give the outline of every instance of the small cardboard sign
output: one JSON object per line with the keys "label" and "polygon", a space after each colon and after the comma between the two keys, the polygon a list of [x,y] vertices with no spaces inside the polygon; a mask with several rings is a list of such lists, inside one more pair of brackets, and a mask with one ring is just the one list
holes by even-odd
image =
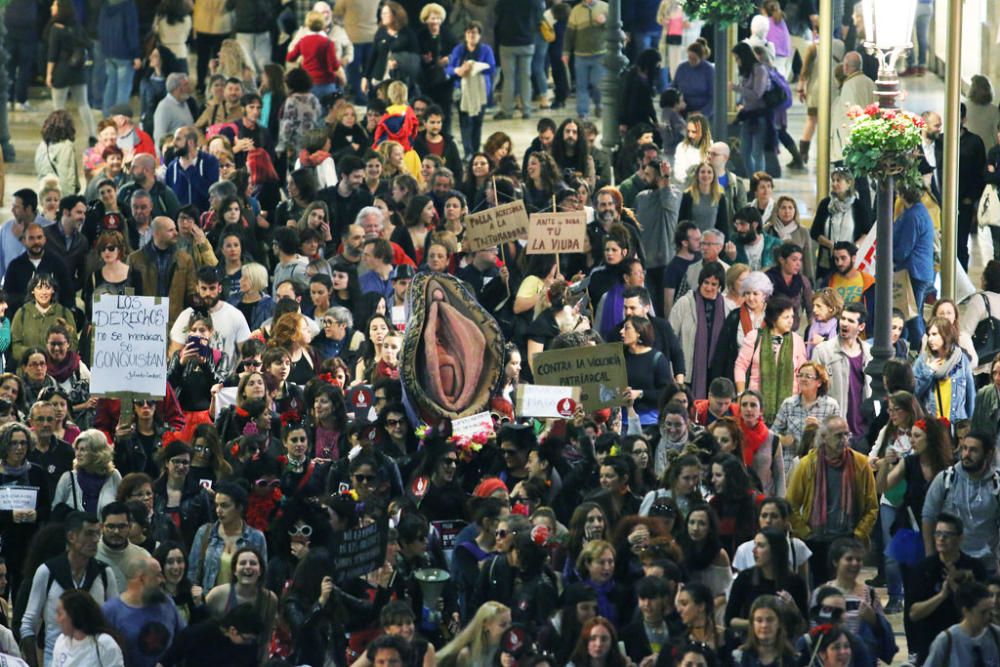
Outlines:
{"label": "small cardboard sign", "polygon": [[624,405],[621,390],[628,386],[623,344],[619,342],[600,345],[564,349],[539,353],[534,358],[534,379],[542,385],[580,388],[579,398],[587,412]]}
{"label": "small cardboard sign", "polygon": [[463,240],[463,250],[474,252],[494,247],[504,243],[527,237],[529,220],[523,200],[515,200],[496,207],[465,215],[464,222],[466,231]]}
{"label": "small cardboard sign", "polygon": [[465,438],[474,436],[479,433],[493,433],[494,429],[493,421],[490,413],[486,411],[462,418],[456,419],[452,421],[452,431],[453,435]]}
{"label": "small cardboard sign", "polygon": [[586,236],[587,218],[585,211],[572,211],[570,212],[552,212],[534,213],[529,216],[528,239],[526,254],[583,253]]}
{"label": "small cardboard sign", "polygon": [[532,385],[522,384],[517,386],[516,395],[516,414],[520,417],[561,418],[571,418],[580,400],[580,387]]}

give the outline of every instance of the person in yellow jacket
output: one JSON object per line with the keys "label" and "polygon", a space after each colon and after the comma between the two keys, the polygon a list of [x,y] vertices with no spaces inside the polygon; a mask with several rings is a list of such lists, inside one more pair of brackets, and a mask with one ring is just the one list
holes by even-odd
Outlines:
{"label": "person in yellow jacket", "polygon": [[787,490],[787,499],[792,507],[791,521],[793,533],[805,541],[815,556],[811,561],[815,581],[826,581],[832,579],[827,554],[830,544],[837,538],[852,535],[864,541],[868,540],[878,515],[878,505],[874,476],[867,457],[849,447],[851,433],[845,418],[832,415],[824,421],[819,430],[816,447],[805,456],[794,469]]}

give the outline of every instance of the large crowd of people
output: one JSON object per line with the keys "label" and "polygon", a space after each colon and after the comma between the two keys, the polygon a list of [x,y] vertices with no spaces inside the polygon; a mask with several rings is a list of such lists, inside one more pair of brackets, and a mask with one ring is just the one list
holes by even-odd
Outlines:
{"label": "large crowd of people", "polygon": [[[835,115],[874,102],[874,58],[864,51],[859,7],[836,8],[833,64],[817,60],[817,11],[810,0],[767,0],[741,30],[731,87],[740,103],[733,145],[712,136],[715,82],[710,26],[686,16],[679,0],[622,1],[629,63],[621,81],[620,146],[610,154],[598,141],[608,8],[604,0],[349,0],[279,3],[262,0],[103,0],[98,2],[10,0],[5,18],[14,113],[33,111],[27,94],[37,72],[53,98],[34,158],[38,187],[17,189],[0,240],[0,665],[163,667],[213,665],[723,667],[1000,664],[1000,465],[1000,358],[993,344],[1000,315],[1000,225],[978,292],[961,303],[936,297],[943,146],[940,114],[923,109],[922,183],[900,187],[893,226],[893,267],[913,296],[892,310],[893,359],[870,378],[876,282],[862,255],[876,216],[873,184],[834,163],[830,192],[805,221],[798,200],[775,189],[782,171],[804,171],[814,139],[819,67],[835,68]],[[485,434],[454,435],[449,419],[423,423],[403,361],[417,343],[411,286],[423,274],[449,274],[503,336],[499,378],[481,405],[494,424]],[[91,395],[95,297],[111,294],[169,298],[166,384],[159,398]],[[628,380],[604,408],[547,420],[519,414],[521,390],[534,382],[539,353],[620,341]],[[962,106],[958,259],[967,270],[979,198],[1000,183],[1000,114],[989,79],[977,75]],[[469,252],[465,216],[516,200],[530,212],[581,211],[588,221],[583,253],[528,254],[523,240]],[[374,527],[380,547],[368,571],[353,577],[341,568],[356,539]],[[925,76],[931,0],[919,0],[916,49],[902,75]],[[538,130],[528,147],[483,126],[493,105],[497,121],[519,118]],[[439,381],[460,385],[461,363],[439,350]],[[801,140],[789,136],[787,109],[804,104],[807,120]],[[845,124],[834,120],[833,158],[842,158]],[[543,115],[572,103],[576,113],[559,122]],[[900,651],[891,618],[902,621],[907,650]],[[63,107],[77,103],[80,123]]]}

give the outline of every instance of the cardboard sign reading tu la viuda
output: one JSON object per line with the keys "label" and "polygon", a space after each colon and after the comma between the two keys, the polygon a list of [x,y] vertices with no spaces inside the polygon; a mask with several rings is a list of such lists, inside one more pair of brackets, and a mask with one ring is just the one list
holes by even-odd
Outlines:
{"label": "cardboard sign reading tu la viuda", "polygon": [[161,398],[165,395],[167,380],[167,355],[169,308],[169,298],[103,294],[94,298],[92,320],[94,325],[93,362],[91,369],[91,395],[108,397],[129,395]]}
{"label": "cardboard sign reading tu la viuda", "polygon": [[520,417],[559,418],[571,418],[577,406],[580,402],[580,388],[569,386],[548,386],[528,384],[518,384],[516,390],[516,414]]}
{"label": "cardboard sign reading tu la viuda", "polygon": [[529,219],[523,200],[515,200],[496,207],[469,214],[464,217],[465,233],[462,249],[473,252],[490,248],[521,238],[527,238]]}
{"label": "cardboard sign reading tu la viuda", "polygon": [[586,236],[587,217],[585,211],[572,211],[570,212],[552,212],[534,213],[529,216],[528,239],[526,250],[527,254],[579,253],[584,253],[584,243]]}
{"label": "cardboard sign reading tu la viuda", "polygon": [[619,342],[593,346],[586,346],[538,353],[534,358],[534,379],[540,385],[580,387],[580,400],[585,411],[590,412],[604,408],[624,405],[621,390],[628,386],[623,344]]}

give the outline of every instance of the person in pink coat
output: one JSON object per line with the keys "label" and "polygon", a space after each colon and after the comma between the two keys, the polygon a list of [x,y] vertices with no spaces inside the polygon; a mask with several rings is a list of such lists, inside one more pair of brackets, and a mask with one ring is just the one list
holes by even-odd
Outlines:
{"label": "person in pink coat", "polygon": [[762,394],[764,417],[767,424],[772,422],[782,401],[798,392],[797,369],[808,360],[804,339],[793,330],[794,305],[787,297],[776,295],[769,300],[765,309],[763,327],[746,334],[736,361],[734,377],[737,390],[741,393],[746,389],[752,389]]}

